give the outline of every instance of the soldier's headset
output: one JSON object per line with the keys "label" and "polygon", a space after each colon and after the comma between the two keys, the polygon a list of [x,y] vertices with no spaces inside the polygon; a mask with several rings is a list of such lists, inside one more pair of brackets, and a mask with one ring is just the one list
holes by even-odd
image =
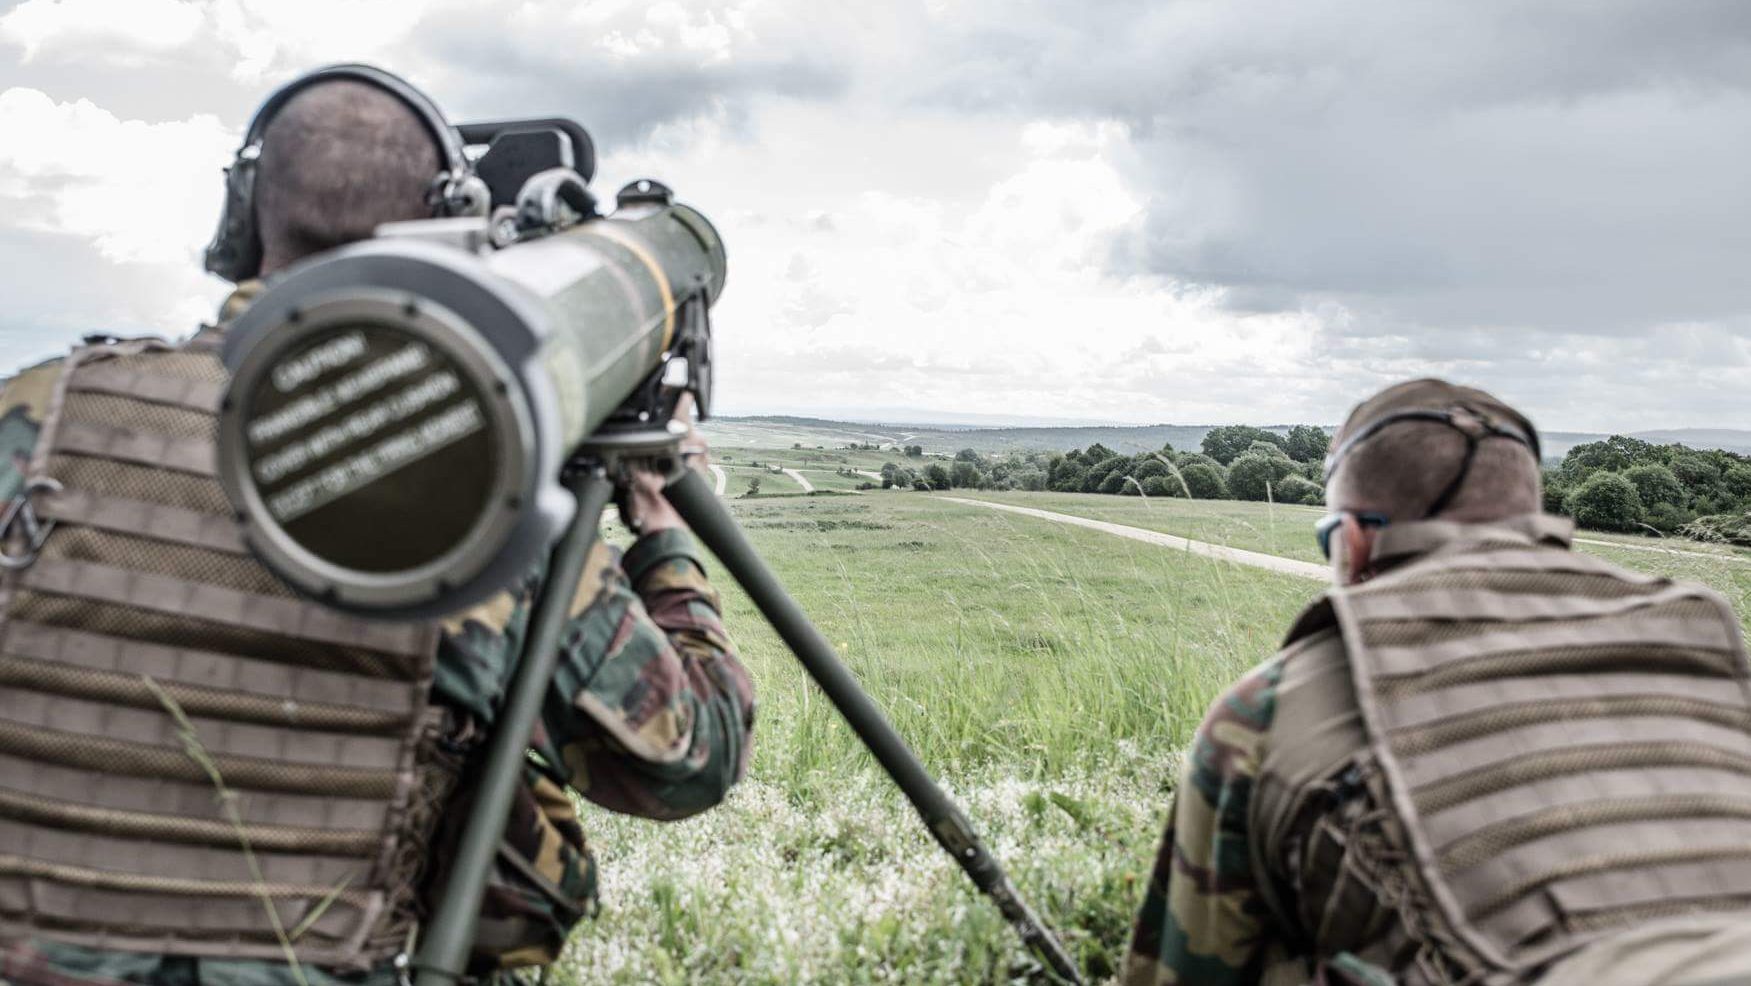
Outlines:
{"label": "soldier's headset", "polygon": [[1351,451],[1389,426],[1409,421],[1423,421],[1443,424],[1460,432],[1467,439],[1467,448],[1459,470],[1423,515],[1423,519],[1435,517],[1449,505],[1468,476],[1481,442],[1489,438],[1501,438],[1514,441],[1527,448],[1536,461],[1542,461],[1540,442],[1536,432],[1499,419],[1491,413],[1464,405],[1457,405],[1447,409],[1411,409],[1389,413],[1367,422],[1326,457],[1323,476],[1328,483]]}
{"label": "soldier's headset", "polygon": [[486,216],[491,201],[487,185],[473,173],[458,132],[450,126],[434,103],[406,81],[389,72],[364,64],[339,64],[318,69],[288,83],[272,93],[255,114],[231,165],[226,170],[226,195],[217,230],[205,253],[205,269],[234,283],[258,276],[263,253],[255,206],[255,190],[258,162],[264,134],[276,115],[293,97],[318,84],[340,80],[367,83],[396,97],[421,119],[442,157],[441,170],[434,176],[430,196],[434,216]]}

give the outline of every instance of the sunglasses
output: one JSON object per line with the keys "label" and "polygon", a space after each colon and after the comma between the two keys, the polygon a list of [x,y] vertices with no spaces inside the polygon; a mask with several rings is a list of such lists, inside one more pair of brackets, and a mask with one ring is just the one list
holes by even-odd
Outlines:
{"label": "sunglasses", "polygon": [[1329,560],[1331,556],[1330,542],[1332,534],[1342,523],[1345,516],[1353,516],[1359,524],[1365,527],[1384,528],[1390,524],[1390,518],[1382,513],[1366,511],[1339,511],[1324,516],[1315,525],[1316,539],[1323,556]]}

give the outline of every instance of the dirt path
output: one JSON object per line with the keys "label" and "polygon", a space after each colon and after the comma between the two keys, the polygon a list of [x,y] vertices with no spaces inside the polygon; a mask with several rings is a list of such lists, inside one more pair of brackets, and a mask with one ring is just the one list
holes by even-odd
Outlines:
{"label": "dirt path", "polygon": [[882,474],[878,472],[874,472],[866,470],[853,470],[858,474],[876,481],[880,482],[883,478]]}
{"label": "dirt path", "polygon": [[726,490],[728,477],[726,470],[721,466],[716,464],[712,464],[708,467],[715,478],[715,494],[721,497],[725,494]]}
{"label": "dirt path", "polygon": [[1184,551],[1191,554],[1292,575],[1324,581],[1330,579],[1330,570],[1322,565],[1193,540],[1149,530],[1038,509],[951,496],[942,496],[937,499],[993,509],[1086,528],[1122,537]]}
{"label": "dirt path", "polygon": [[786,468],[782,471],[799,484],[805,493],[812,492],[816,489],[810,481],[801,474],[797,469]]}
{"label": "dirt path", "polygon": [[1751,557],[1735,554],[1695,551],[1664,547],[1627,544],[1615,541],[1575,537],[1574,543],[1636,551],[1675,555],[1745,564],[1751,564]]}

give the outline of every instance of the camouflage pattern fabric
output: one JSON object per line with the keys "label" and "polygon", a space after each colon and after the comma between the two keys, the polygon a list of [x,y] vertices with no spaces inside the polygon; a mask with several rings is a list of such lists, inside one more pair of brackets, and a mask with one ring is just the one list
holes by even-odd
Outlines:
{"label": "camouflage pattern fabric", "polygon": [[[533,741],[529,782],[513,811],[507,844],[483,913],[483,924],[501,930],[499,952],[476,963],[506,968],[550,962],[572,927],[595,908],[596,870],[567,788],[610,810],[658,819],[684,818],[717,804],[747,768],[754,709],[752,684],[722,625],[720,605],[688,532],[670,529],[641,538],[624,555],[598,543],[572,605],[555,682]],[[540,572],[514,588],[445,623],[433,694],[456,711],[463,725],[454,740],[459,756],[478,750],[489,731],[524,635]],[[0,951],[0,986],[107,986],[111,984],[289,986],[299,981],[286,964],[111,952],[36,941]],[[44,401],[60,371],[57,361],[22,371],[0,388],[0,489],[16,490],[35,439]],[[300,970],[310,986],[388,986],[398,980],[393,970],[339,976],[307,966]],[[247,285],[225,307],[233,316],[249,296]],[[528,932],[527,939],[513,941],[512,928]]]}
{"label": "camouflage pattern fabric", "polygon": [[1258,887],[1253,870],[1249,821],[1253,785],[1263,753],[1264,739],[1274,717],[1283,661],[1281,655],[1254,669],[1214,703],[1191,743],[1134,933],[1122,980],[1128,986],[1236,986],[1258,982],[1267,947],[1274,939],[1270,910]]}

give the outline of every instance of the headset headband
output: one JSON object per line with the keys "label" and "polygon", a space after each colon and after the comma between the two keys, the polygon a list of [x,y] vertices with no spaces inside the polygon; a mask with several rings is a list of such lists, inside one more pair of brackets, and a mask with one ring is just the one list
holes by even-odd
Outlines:
{"label": "headset headband", "polygon": [[435,215],[485,215],[491,193],[473,173],[459,133],[449,125],[435,104],[416,88],[392,73],[364,64],[340,64],[318,69],[289,82],[272,93],[253,117],[231,166],[227,169],[226,196],[217,231],[205,254],[206,270],[237,283],[259,275],[263,249],[255,216],[254,187],[257,161],[265,134],[275,117],[291,99],[312,86],[329,81],[354,81],[370,85],[397,98],[420,119],[443,158],[443,168],[432,181]]}
{"label": "headset headband", "polygon": [[370,65],[347,63],[317,69],[285,84],[269,96],[253,117],[239,152],[240,156],[251,147],[258,147],[275,116],[290,100],[305,90],[320,83],[343,80],[363,82],[394,95],[419,117],[443,156],[445,170],[453,176],[462,174],[468,167],[458,133],[449,125],[436,105],[420,91],[398,76]]}

